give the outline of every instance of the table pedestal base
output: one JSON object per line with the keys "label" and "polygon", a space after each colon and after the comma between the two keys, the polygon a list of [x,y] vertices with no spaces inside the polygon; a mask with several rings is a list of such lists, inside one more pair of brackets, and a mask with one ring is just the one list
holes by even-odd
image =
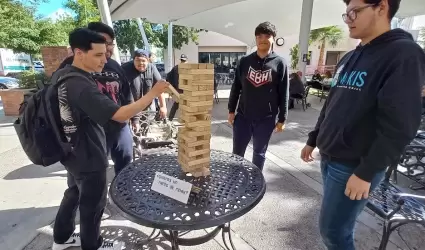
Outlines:
{"label": "table pedestal base", "polygon": [[[160,231],[164,238],[171,242],[172,250],[180,250],[179,246],[191,246],[200,245],[205,243],[211,240],[218,235],[221,230],[223,242],[227,250],[236,250],[232,240],[230,227],[230,223],[225,224],[220,226],[216,228],[212,231],[202,236],[193,238],[182,238],[178,236],[178,231],[169,230],[169,234],[164,230],[160,230]],[[226,239],[226,233],[228,236],[228,240],[230,244],[231,248],[230,249]]]}

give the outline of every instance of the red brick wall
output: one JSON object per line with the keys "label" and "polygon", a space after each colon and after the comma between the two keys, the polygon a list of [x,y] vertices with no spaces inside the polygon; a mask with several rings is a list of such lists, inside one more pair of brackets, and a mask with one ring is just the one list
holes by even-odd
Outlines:
{"label": "red brick wall", "polygon": [[21,103],[23,102],[25,91],[17,89],[16,90],[12,89],[8,90],[0,90],[0,94],[3,104],[4,112],[6,116],[19,116],[19,108]]}
{"label": "red brick wall", "polygon": [[64,59],[68,57],[69,53],[69,52],[66,46],[47,46],[41,48],[41,52],[45,69],[45,71],[46,75],[50,77],[51,76],[53,72],[55,72]]}

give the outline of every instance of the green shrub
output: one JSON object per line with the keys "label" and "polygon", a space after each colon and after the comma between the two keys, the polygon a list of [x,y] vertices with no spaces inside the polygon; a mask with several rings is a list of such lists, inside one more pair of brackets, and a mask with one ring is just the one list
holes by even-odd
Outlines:
{"label": "green shrub", "polygon": [[38,87],[37,83],[48,84],[46,83],[50,80],[49,79],[45,74],[44,72],[39,72],[31,70],[27,71],[23,71],[18,78],[19,82],[20,88],[25,89],[33,89]]}

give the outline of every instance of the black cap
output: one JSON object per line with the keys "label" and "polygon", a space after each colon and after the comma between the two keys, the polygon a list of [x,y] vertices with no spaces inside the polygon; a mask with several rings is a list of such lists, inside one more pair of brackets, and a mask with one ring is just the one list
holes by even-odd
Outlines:
{"label": "black cap", "polygon": [[186,55],[185,54],[181,54],[180,60],[186,61],[188,59]]}

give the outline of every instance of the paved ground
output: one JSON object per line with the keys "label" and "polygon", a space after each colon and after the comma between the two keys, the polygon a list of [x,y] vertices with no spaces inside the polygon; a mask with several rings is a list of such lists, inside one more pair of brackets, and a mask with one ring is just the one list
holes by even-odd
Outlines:
{"label": "paved ground", "polygon": [[[267,192],[260,204],[245,216],[232,223],[232,229],[235,235],[234,240],[240,250],[258,249],[265,250],[307,250],[324,249],[318,233],[317,222],[322,191],[318,160],[311,164],[305,164],[299,160],[299,152],[305,142],[307,133],[314,125],[321,106],[317,99],[311,98],[313,107],[304,112],[299,106],[291,112],[285,131],[279,134],[274,134],[270,144],[264,174],[267,181]],[[0,108],[0,189],[3,190],[0,194],[0,250],[49,250],[52,242],[51,225],[59,203],[66,186],[64,170],[60,165],[44,168],[32,165],[24,155],[11,125],[12,119],[3,117]],[[148,246],[142,246],[136,241],[146,239],[152,230],[131,223],[122,218],[114,207],[108,206],[112,216],[102,223],[102,234],[109,240],[117,240],[126,242],[126,249],[170,249],[169,244],[161,238]],[[376,249],[380,239],[381,221],[367,211],[361,215],[357,228],[356,241],[357,249],[366,250]],[[212,148],[231,152],[232,129],[226,124],[226,101],[222,100],[215,107],[213,113],[214,118]],[[388,249],[425,249],[423,231],[418,231],[418,226],[401,228],[392,238]],[[182,249],[224,249],[220,236],[216,240],[197,247],[185,247]],[[251,159],[252,151],[249,147],[246,158]],[[202,232],[195,232],[192,234],[202,234]],[[227,96],[225,92],[221,96]]]}

